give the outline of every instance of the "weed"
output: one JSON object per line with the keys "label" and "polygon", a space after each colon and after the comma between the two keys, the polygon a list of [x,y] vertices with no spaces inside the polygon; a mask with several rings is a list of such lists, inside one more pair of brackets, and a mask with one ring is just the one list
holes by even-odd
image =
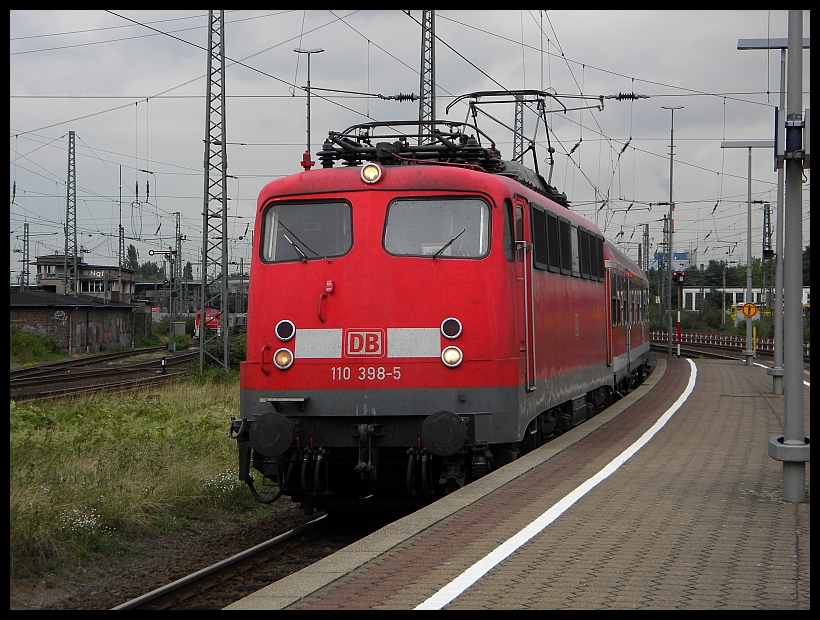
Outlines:
{"label": "weed", "polygon": [[213,369],[211,381],[194,373],[189,380],[125,396],[93,396],[72,400],[10,404],[10,559],[13,572],[23,572],[91,554],[105,554],[122,547],[141,533],[178,529],[219,509],[249,509],[254,502],[237,478],[235,442],[228,437],[227,430],[231,416],[239,416],[238,373]]}

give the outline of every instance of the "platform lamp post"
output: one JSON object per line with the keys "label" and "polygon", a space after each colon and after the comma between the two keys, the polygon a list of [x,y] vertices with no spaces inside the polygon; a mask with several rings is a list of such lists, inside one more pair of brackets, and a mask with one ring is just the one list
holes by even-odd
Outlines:
{"label": "platform lamp post", "polygon": [[321,48],[311,50],[307,50],[300,48],[295,48],[294,52],[307,55],[307,85],[306,89],[307,95],[307,148],[306,152],[308,155],[308,160],[311,150],[311,143],[310,128],[311,124],[310,117],[310,100],[311,96],[310,89],[310,54],[319,53],[325,51]]}
{"label": "platform lamp post", "polygon": [[[786,51],[789,46],[788,38],[762,38],[758,39],[738,39],[737,50],[779,49],[781,70],[779,110],[776,117],[778,141],[782,143],[776,146],[775,165],[778,175],[776,216],[775,277],[774,324],[774,366],[767,371],[773,378],[773,394],[780,395],[784,394],[783,383],[784,370],[783,357],[783,322],[784,254],[783,237],[784,215],[784,168],[782,152],[785,146],[781,130],[784,125],[786,106],[785,98],[786,62]],[[802,49],[810,49],[810,38],[802,38]]]}
{"label": "platform lamp post", "polygon": [[[748,148],[748,180],[747,203],[747,281],[745,303],[751,302],[753,298],[752,289],[752,222],[751,209],[752,201],[751,197],[752,177],[752,148],[774,148],[774,140],[749,140],[747,141],[721,141],[721,148]],[[752,317],[746,317],[746,347],[742,353],[745,358],[745,365],[752,366],[754,354],[752,336]]]}

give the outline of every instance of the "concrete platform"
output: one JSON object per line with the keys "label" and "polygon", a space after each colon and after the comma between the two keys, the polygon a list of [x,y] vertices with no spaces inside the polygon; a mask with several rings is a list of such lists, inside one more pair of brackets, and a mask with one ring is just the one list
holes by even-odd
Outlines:
{"label": "concrete platform", "polygon": [[[455,609],[810,609],[810,502],[794,504],[782,502],[782,465],[767,455],[768,438],[782,434],[783,396],[771,395],[771,379],[763,368],[732,361],[695,360],[697,375],[690,395],[645,444],[624,461],[621,455],[643,437],[684,392],[692,374],[688,360],[659,358],[655,372],[643,385],[603,413],[526,456],[305,569],[230,605],[227,609],[413,609],[422,605]],[[523,539],[527,540],[493,565],[504,543]],[[810,436],[810,389],[805,387],[805,434]],[[806,488],[810,489],[810,464],[806,465]],[[545,513],[559,515],[544,526]],[[466,579],[472,584],[459,591]]]}

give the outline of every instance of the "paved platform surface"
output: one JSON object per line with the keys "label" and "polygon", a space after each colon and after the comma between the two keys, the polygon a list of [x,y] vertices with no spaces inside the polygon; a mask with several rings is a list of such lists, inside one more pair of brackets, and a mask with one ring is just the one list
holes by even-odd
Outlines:
{"label": "paved platform surface", "polygon": [[[443,606],[450,609],[810,609],[810,502],[797,504],[782,502],[782,464],[767,456],[768,438],[782,435],[783,397],[771,395],[772,380],[763,368],[732,361],[695,360],[697,374],[693,392],[661,429],[637,452],[535,535]],[[509,465],[305,569],[230,605],[227,609],[412,609],[424,603],[599,472],[643,435],[683,393],[691,376],[687,360],[659,358],[655,372],[641,387],[593,419]],[[804,387],[806,436],[810,436],[810,389]],[[806,481],[810,492],[810,464],[806,464]]]}

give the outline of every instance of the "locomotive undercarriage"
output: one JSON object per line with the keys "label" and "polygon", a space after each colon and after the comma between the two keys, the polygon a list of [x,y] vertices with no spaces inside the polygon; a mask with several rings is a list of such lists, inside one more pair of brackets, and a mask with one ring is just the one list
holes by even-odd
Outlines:
{"label": "locomotive undercarriage", "polygon": [[[307,513],[372,495],[423,502],[450,493],[533,450],[597,414],[636,387],[648,374],[648,366],[644,362],[611,386],[603,386],[541,413],[530,421],[519,442],[493,444],[475,441],[475,415],[441,411],[429,416],[382,417],[364,420],[360,417],[316,418],[286,417],[274,411],[258,416],[252,421],[244,419],[232,421],[231,436],[237,439],[240,459],[239,478],[246,482],[257,500],[268,504],[285,494],[300,504]],[[256,489],[251,469],[262,474],[262,491]],[[344,445],[338,445],[340,436],[348,437]],[[331,438],[337,443],[329,448]]]}
{"label": "locomotive undercarriage", "polygon": [[[493,455],[487,444],[473,444],[473,423],[468,416],[460,416],[447,412],[439,412],[432,416],[363,423],[355,418],[334,418],[329,431],[326,418],[321,425],[314,426],[315,420],[289,420],[277,413],[270,413],[262,419],[260,428],[277,428],[268,420],[286,421],[300,432],[281,455],[271,455],[277,450],[275,441],[264,442],[250,432],[257,421],[233,420],[230,436],[237,439],[239,451],[239,478],[247,483],[255,498],[260,502],[269,503],[285,495],[300,503],[309,515],[315,509],[377,494],[381,496],[400,494],[408,498],[423,501],[454,491],[493,469]],[[347,426],[349,445],[326,448],[309,439],[304,446],[300,435],[323,437],[339,436],[336,431]],[[252,469],[262,474],[262,486],[272,489],[269,495],[257,489],[251,473]],[[404,447],[397,446],[396,437],[405,436]],[[439,423],[437,429],[430,430],[429,419]],[[422,436],[431,447],[422,446]]]}

